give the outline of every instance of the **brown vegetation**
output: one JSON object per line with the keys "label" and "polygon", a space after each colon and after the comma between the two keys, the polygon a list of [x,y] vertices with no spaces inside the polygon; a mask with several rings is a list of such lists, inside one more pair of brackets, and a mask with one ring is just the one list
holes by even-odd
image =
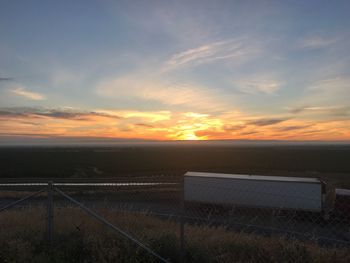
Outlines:
{"label": "brown vegetation", "polygon": [[[7,211],[0,213],[0,262],[158,262],[153,257],[98,222],[84,214],[79,208],[71,207],[55,208],[55,220],[54,243],[50,249],[45,239],[45,208],[41,207],[26,208]],[[186,262],[341,262],[350,262],[350,252],[344,248],[331,248],[321,247],[315,244],[293,240],[287,240],[281,237],[265,237],[251,234],[232,232],[223,227],[214,227],[194,225],[186,225],[186,245],[187,251]],[[173,262],[177,262],[179,254],[179,224],[170,218],[162,219],[145,214],[100,209],[99,212],[114,224],[146,244],[159,254]]]}

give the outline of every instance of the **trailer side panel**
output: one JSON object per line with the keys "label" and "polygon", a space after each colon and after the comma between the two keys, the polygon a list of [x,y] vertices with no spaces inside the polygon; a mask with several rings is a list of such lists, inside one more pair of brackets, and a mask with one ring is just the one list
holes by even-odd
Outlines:
{"label": "trailer side panel", "polygon": [[185,176],[184,181],[184,193],[185,201],[205,203],[224,204],[230,204],[240,206],[246,206],[282,209],[292,209],[318,212],[322,210],[322,190],[321,183],[290,182],[280,181],[252,180],[245,180],[230,178],[224,178],[189,176]]}

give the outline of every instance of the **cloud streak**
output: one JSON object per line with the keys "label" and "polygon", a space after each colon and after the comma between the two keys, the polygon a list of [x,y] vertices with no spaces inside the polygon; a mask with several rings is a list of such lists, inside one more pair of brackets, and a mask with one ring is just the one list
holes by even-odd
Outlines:
{"label": "cloud streak", "polygon": [[46,99],[45,96],[39,93],[33,92],[26,89],[25,87],[20,86],[10,90],[10,92],[16,95],[16,96],[20,96],[31,100],[44,100]]}
{"label": "cloud streak", "polygon": [[29,107],[15,107],[11,108],[0,108],[0,118],[24,118],[28,117],[33,118],[53,118],[62,119],[81,120],[85,120],[90,117],[105,117],[119,119],[122,117],[116,115],[108,114],[102,112],[88,111],[79,111],[73,110],[55,109],[39,108]]}
{"label": "cloud streak", "polygon": [[307,114],[326,115],[336,117],[345,117],[350,116],[350,106],[302,106],[300,107],[296,107],[289,109],[291,113],[296,114],[300,114],[302,113]]}
{"label": "cloud streak", "polygon": [[279,131],[285,132],[290,131],[300,130],[311,127],[313,125],[297,125],[293,126],[287,126],[278,128],[278,132]]}
{"label": "cloud streak", "polygon": [[249,125],[262,126],[267,126],[276,124],[287,121],[289,119],[287,118],[264,118],[260,119],[254,120],[247,122]]}
{"label": "cloud streak", "polygon": [[298,43],[298,47],[300,48],[307,49],[317,49],[329,47],[334,44],[339,40],[338,38],[334,38],[318,36],[311,36],[303,39]]}
{"label": "cloud streak", "polygon": [[276,78],[266,75],[267,76],[262,75],[260,76],[252,76],[240,79],[234,80],[233,83],[234,87],[240,92],[246,94],[266,94],[271,95],[276,93],[280,88],[283,83]]}
{"label": "cloud streak", "polygon": [[129,99],[138,100],[142,102],[147,101],[160,103],[166,106],[181,106],[189,108],[213,111],[222,109],[226,107],[225,103],[223,103],[220,96],[215,88],[210,88],[189,83],[176,83],[159,79],[135,74],[107,80],[99,83],[96,88],[95,91],[100,97],[112,99]]}
{"label": "cloud streak", "polygon": [[155,126],[150,124],[144,123],[137,123],[133,125],[145,128],[154,128]]}
{"label": "cloud streak", "polygon": [[14,78],[6,77],[0,77],[0,81],[12,81],[13,79]]}
{"label": "cloud streak", "polygon": [[257,41],[252,41],[252,39],[242,38],[243,39],[221,41],[215,42],[190,49],[177,53],[171,56],[169,60],[166,61],[163,71],[175,70],[184,67],[193,66],[197,66],[214,62],[220,60],[233,59],[236,63],[243,62],[260,53],[261,51],[257,44]]}

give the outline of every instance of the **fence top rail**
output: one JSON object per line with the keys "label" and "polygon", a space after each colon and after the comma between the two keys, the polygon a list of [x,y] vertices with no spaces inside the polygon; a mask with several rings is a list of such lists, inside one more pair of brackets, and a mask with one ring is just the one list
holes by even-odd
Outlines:
{"label": "fence top rail", "polygon": [[131,182],[129,183],[146,182],[172,183],[180,182],[180,178],[176,177],[168,176],[155,176],[135,177],[132,176],[128,177],[114,177],[102,178],[98,177],[94,178],[0,178],[0,184],[15,183],[44,183],[46,184],[51,181],[57,184],[60,183],[122,183]]}
{"label": "fence top rail", "polygon": [[[158,186],[170,186],[178,185],[178,183],[156,182],[117,182],[115,183],[53,183],[51,184],[55,186],[82,187],[113,187],[138,186],[147,187],[147,186],[151,187]],[[42,186],[46,186],[50,184],[48,183],[0,183],[0,187],[25,187]]]}

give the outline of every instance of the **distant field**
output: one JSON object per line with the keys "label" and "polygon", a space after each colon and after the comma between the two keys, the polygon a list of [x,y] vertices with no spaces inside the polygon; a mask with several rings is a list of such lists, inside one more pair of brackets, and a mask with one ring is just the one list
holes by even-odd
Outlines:
{"label": "distant field", "polygon": [[189,170],[234,173],[283,175],[296,176],[321,177],[329,180],[337,186],[350,188],[350,145],[306,146],[301,145],[295,146],[198,146],[181,145],[181,146],[106,147],[0,147],[0,178],[49,177],[66,178],[131,176],[158,175],[162,174],[179,176]]}

